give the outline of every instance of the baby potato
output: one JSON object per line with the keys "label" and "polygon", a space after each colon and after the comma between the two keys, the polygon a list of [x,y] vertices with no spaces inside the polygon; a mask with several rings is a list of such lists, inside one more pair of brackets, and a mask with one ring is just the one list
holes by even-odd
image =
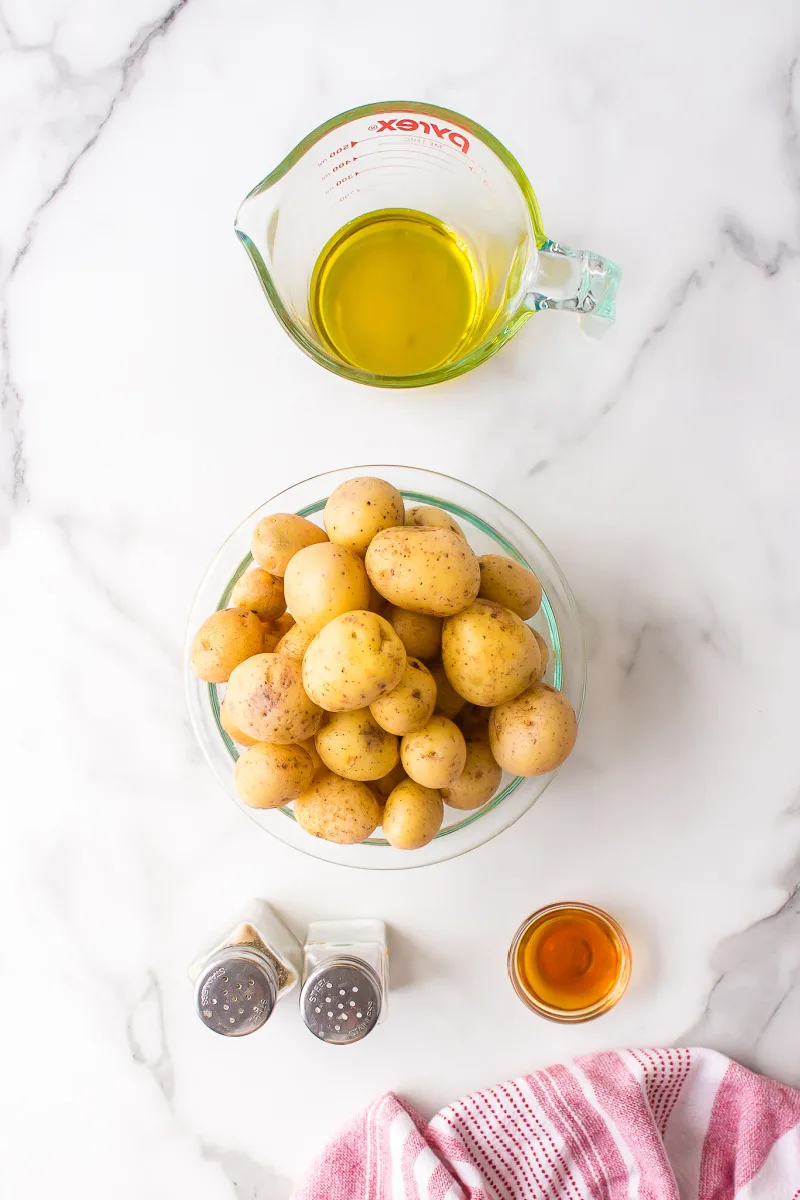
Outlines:
{"label": "baby potato", "polygon": [[370,710],[374,719],[381,728],[395,735],[402,736],[422,728],[433,714],[437,695],[436,683],[428,670],[417,658],[407,658],[405,671],[397,685],[389,692],[372,702]]}
{"label": "baby potato", "polygon": [[295,623],[281,638],[275,647],[275,652],[301,661],[308,646],[315,636],[313,631],[303,624]]}
{"label": "baby potato", "polygon": [[502,555],[488,554],[479,557],[480,579],[479,597],[493,601],[511,610],[524,621],[533,616],[540,608],[542,596],[542,588],[536,576],[519,563]]}
{"label": "baby potato", "polygon": [[510,700],[521,693],[537,678],[541,664],[540,653],[532,630],[515,614],[495,602],[479,599],[461,613],[444,621],[442,638],[442,661],[449,681],[459,694],[472,703],[490,707]]}
{"label": "baby potato", "polygon": [[366,783],[343,779],[327,771],[324,776],[315,782],[295,800],[293,811],[298,824],[311,835],[340,844],[351,844],[363,841],[374,831],[380,821],[380,807],[371,789]]}
{"label": "baby potato", "polygon": [[234,783],[239,797],[250,807],[265,809],[280,807],[294,799],[311,785],[314,772],[312,761],[308,753],[298,745],[272,745],[258,741],[242,754],[237,761],[234,770]]}
{"label": "baby potato", "polygon": [[382,809],[392,790],[403,780],[407,778],[402,764],[399,760],[394,768],[386,775],[379,779],[370,781],[370,786]]}
{"label": "baby potato", "polygon": [[395,630],[403,643],[408,655],[423,660],[432,658],[438,653],[441,643],[442,620],[438,617],[402,609],[390,604],[383,614]]}
{"label": "baby potato", "polygon": [[284,578],[286,602],[296,621],[317,633],[332,620],[349,611],[367,609],[370,601],[369,580],[362,560],[352,550],[327,542],[305,547],[297,552],[288,564]]}
{"label": "baby potato", "polygon": [[219,718],[221,726],[229,736],[237,743],[246,747],[256,744],[257,739],[251,737],[240,730],[231,720],[223,699],[219,709]]}
{"label": "baby potato", "polygon": [[301,549],[328,540],[326,533],[315,524],[296,514],[275,513],[263,518],[255,527],[251,541],[251,554],[256,563],[271,574],[284,577],[289,560]]}
{"label": "baby potato", "polygon": [[529,777],[547,773],[561,765],[574,747],[577,734],[577,719],[569,702],[563,694],[548,686],[537,682],[518,697],[493,709],[489,724],[490,748],[497,763],[512,774]]}
{"label": "baby potato", "polygon": [[414,733],[404,736],[401,741],[401,762],[410,779],[426,788],[443,788],[449,786],[463,772],[466,761],[466,744],[463,736],[455,724],[447,718],[434,715],[425,727]]}
{"label": "baby potato", "polygon": [[549,648],[547,643],[543,637],[535,630],[533,632],[540,652],[541,664],[538,679],[542,679],[547,669],[549,662]]}
{"label": "baby potato", "polygon": [[483,707],[468,703],[458,716],[457,723],[468,744],[471,741],[488,741],[488,726],[492,708]]}
{"label": "baby potato", "polygon": [[345,481],[334,489],[327,501],[323,514],[326,531],[331,542],[344,546],[363,557],[374,535],[383,529],[403,525],[405,514],[403,499],[398,490],[386,481],[372,477],[362,477]]}
{"label": "baby potato", "polygon": [[425,526],[448,529],[465,539],[463,531],[454,518],[443,509],[430,505],[414,506],[406,512],[405,525],[413,527]]}
{"label": "baby potato", "polygon": [[204,621],[193,640],[190,655],[190,663],[193,673],[203,681],[216,683],[226,682],[234,668],[248,658],[261,652],[263,641],[263,627],[259,618],[247,608],[228,608],[214,612]]}
{"label": "baby potato", "polygon": [[366,611],[352,611],[338,617],[325,626],[312,641],[303,657],[302,674],[305,691],[320,706],[330,712],[343,712],[364,708],[397,685],[402,677],[406,662],[406,655],[402,643],[388,622],[377,614]]}
{"label": "baby potato", "polygon": [[263,652],[269,653],[274,652],[278,644],[289,630],[294,627],[295,621],[289,613],[285,613],[275,619],[262,621],[263,631]]}
{"label": "baby potato", "polygon": [[298,744],[308,753],[312,761],[314,770],[313,781],[314,783],[328,771],[317,751],[315,737],[311,737]]}
{"label": "baby potato", "polygon": [[480,571],[477,559],[465,539],[448,528],[420,527],[403,527],[382,530],[372,540],[366,554],[366,567],[370,580],[380,594],[397,607],[441,617],[451,616],[467,607],[477,596],[480,585]]}
{"label": "baby potato", "polygon": [[441,661],[437,661],[428,667],[437,686],[437,699],[434,712],[449,719],[456,717],[462,710],[466,702],[455,690],[448,679]]}
{"label": "baby potato", "polygon": [[395,768],[399,760],[399,746],[398,739],[379,725],[368,708],[360,710],[334,713],[329,716],[316,735],[316,747],[319,755],[326,767],[343,778],[361,781],[380,780]]}
{"label": "baby potato", "polygon": [[502,769],[493,758],[488,741],[467,741],[465,766],[459,777],[441,791],[442,799],[451,807],[463,810],[473,810],[487,802],[495,793],[502,777]]}
{"label": "baby potato", "polygon": [[371,583],[369,585],[370,598],[368,606],[368,610],[386,616],[386,610],[390,607],[387,602],[377,591]]}
{"label": "baby potato", "polygon": [[322,711],[305,693],[302,683],[301,664],[294,659],[272,653],[262,653],[254,656],[239,665],[231,674],[225,696],[225,705],[232,722],[245,733],[257,740],[281,745],[301,742],[316,733],[322,719]]}
{"label": "baby potato", "polygon": [[421,848],[433,840],[441,827],[443,816],[442,799],[438,791],[407,779],[396,786],[387,799],[382,819],[383,833],[390,845],[399,849],[409,850]]}
{"label": "baby potato", "polygon": [[286,606],[284,596],[283,582],[281,578],[271,574],[260,567],[255,567],[244,572],[232,589],[230,600],[232,606],[240,606],[248,608],[263,620],[270,620],[280,617],[285,611]]}

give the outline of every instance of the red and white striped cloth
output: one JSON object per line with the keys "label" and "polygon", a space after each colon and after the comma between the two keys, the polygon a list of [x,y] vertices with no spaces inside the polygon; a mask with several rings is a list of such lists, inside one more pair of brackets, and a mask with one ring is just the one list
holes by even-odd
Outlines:
{"label": "red and white striped cloth", "polygon": [[717,1053],[706,1049],[650,1049],[597,1054],[536,1072],[455,1102],[427,1123],[390,1093],[378,1100],[329,1146],[294,1200],[628,1200],[800,1200],[800,1092],[752,1073]]}

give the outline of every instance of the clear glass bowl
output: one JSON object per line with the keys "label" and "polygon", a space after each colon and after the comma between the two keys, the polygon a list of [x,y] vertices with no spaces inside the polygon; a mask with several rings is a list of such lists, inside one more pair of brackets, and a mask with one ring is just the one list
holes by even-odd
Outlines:
{"label": "clear glass bowl", "polygon": [[218,710],[226,687],[197,680],[189,668],[189,651],[194,633],[211,612],[227,606],[233,585],[251,564],[250,539],[255,524],[271,512],[296,512],[322,526],[322,512],[328,496],[344,480],[368,474],[389,480],[400,490],[408,506],[427,503],[444,509],[458,520],[476,554],[499,553],[515,558],[535,573],[543,588],[542,608],[529,623],[547,642],[551,655],[544,680],[565,693],[580,719],[585,687],[586,668],[583,638],[577,607],[566,580],[544,544],[520,518],[490,496],[454,478],[423,469],[391,465],[372,465],[335,470],[298,483],[267,501],[236,528],[216,555],[199,587],[189,616],[185,658],[185,685],[192,726],[210,766],[235,803],[261,827],[285,843],[315,857],[338,864],[369,869],[402,869],[438,863],[469,851],[497,836],[521,817],[541,795],[555,774],[526,779],[505,774],[494,797],[478,810],[466,812],[445,807],[444,825],[434,841],[415,851],[396,850],[377,832],[364,842],[354,845],[338,845],[310,836],[296,823],[290,806],[271,810],[251,809],[236,796],[232,772],[240,750],[221,727]]}

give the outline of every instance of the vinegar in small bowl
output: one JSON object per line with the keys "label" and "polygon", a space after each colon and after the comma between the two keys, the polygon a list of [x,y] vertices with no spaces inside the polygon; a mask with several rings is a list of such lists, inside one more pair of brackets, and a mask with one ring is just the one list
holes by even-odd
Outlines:
{"label": "vinegar in small bowl", "polygon": [[591,1019],[607,1011],[617,1003],[624,993],[630,976],[631,958],[630,946],[622,929],[612,917],[593,906],[575,903],[561,903],[539,910],[526,920],[516,934],[509,954],[508,967],[513,986],[522,1000],[537,1013],[555,1021],[574,1023]]}

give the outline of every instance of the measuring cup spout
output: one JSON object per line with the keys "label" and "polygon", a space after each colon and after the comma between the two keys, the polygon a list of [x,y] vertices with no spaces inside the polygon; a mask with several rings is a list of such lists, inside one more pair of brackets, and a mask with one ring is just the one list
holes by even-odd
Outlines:
{"label": "measuring cup spout", "polygon": [[620,282],[621,272],[617,264],[591,251],[579,250],[548,239],[539,250],[539,268],[536,280],[536,289],[527,294],[525,304],[532,311],[555,309],[575,312],[581,316],[584,332],[596,335],[608,329],[616,317],[616,295]]}

